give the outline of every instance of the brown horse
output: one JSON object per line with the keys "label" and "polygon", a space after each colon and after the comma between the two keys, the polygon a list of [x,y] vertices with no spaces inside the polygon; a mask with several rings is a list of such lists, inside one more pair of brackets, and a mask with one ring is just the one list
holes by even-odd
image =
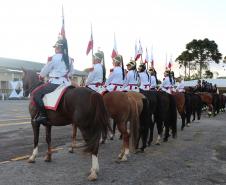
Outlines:
{"label": "brown horse", "polygon": [[[146,148],[146,140],[147,136],[148,126],[147,122],[148,122],[147,118],[148,110],[147,112],[148,107],[146,98],[142,94],[135,92],[126,92],[112,91],[114,92],[109,92],[103,95],[104,103],[110,118],[113,119],[114,124],[116,125],[122,137],[123,142],[120,153],[118,157],[120,161],[128,161],[128,156],[130,151],[135,152],[138,147],[140,136],[142,139],[142,143],[141,152]],[[73,146],[75,146],[75,141],[73,138],[72,148],[70,148],[70,152],[73,152]],[[73,135],[76,136],[76,128],[74,127]],[[127,128],[129,122],[129,132]],[[111,130],[111,128],[108,129]]]}
{"label": "brown horse", "polygon": [[[142,112],[146,112],[147,106],[145,108],[144,104],[144,100],[146,100],[146,99],[142,94],[135,92],[109,92],[103,96],[104,103],[109,115],[113,120],[115,124],[116,124],[119,131],[122,135],[123,143],[121,151],[118,157],[122,161],[126,161],[129,154],[129,147],[133,152],[137,148],[139,136],[142,135],[142,137],[146,137],[145,133],[141,133],[140,126],[143,128],[143,127],[140,123],[140,116]],[[130,125],[130,134],[127,129],[127,124],[129,121]],[[142,150],[146,147],[146,143],[143,142],[143,145]]]}
{"label": "brown horse", "polygon": [[182,92],[172,92],[172,94],[174,97],[176,102],[177,110],[179,113],[181,117],[182,121],[181,131],[182,130],[183,130],[185,126],[186,112],[185,107],[186,109],[185,104],[185,94]]}
{"label": "brown horse", "polygon": [[[92,166],[90,174],[88,178],[90,180],[97,180],[97,173],[99,169],[98,158],[97,156],[99,147],[99,141],[102,133],[105,137],[107,133],[108,116],[102,97],[98,94],[89,89],[81,87],[82,88],[68,88],[60,101],[59,105],[56,111],[47,110],[48,120],[48,124],[46,127],[46,141],[48,145],[48,149],[45,161],[51,162],[51,126],[63,126],[71,124],[75,127],[79,128],[86,143],[86,147],[85,152],[92,153]],[[37,109],[30,100],[29,109],[34,136],[34,147],[33,152],[28,161],[31,163],[35,162],[35,159],[38,152],[39,131],[40,129],[39,125],[35,124],[33,121],[37,113]],[[25,97],[32,93],[33,90],[41,84],[38,79],[37,75],[34,71],[24,70],[23,82],[23,86]]]}
{"label": "brown horse", "polygon": [[209,116],[213,115],[213,111],[214,111],[212,103],[213,102],[213,98],[211,94],[207,92],[201,92],[197,93],[200,97],[203,103],[205,103],[208,107],[208,114]]}

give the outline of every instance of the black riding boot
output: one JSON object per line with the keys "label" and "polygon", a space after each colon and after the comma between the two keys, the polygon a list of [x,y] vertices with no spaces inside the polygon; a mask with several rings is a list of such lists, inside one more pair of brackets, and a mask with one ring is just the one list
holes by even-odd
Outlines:
{"label": "black riding boot", "polygon": [[43,111],[40,111],[38,116],[35,120],[35,123],[41,125],[39,124],[43,124],[45,127],[47,124],[47,115],[45,110],[41,110]]}

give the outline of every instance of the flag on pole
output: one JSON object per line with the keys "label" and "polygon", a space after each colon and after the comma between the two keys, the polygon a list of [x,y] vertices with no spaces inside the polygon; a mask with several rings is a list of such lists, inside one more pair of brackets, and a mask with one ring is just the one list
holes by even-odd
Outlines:
{"label": "flag on pole", "polygon": [[60,34],[64,40],[66,38],[65,29],[64,15],[64,10],[62,5],[62,25]]}
{"label": "flag on pole", "polygon": [[113,58],[115,58],[118,54],[116,42],[115,33],[114,35],[114,45],[111,56]]}
{"label": "flag on pole", "polygon": [[137,45],[137,40],[135,43],[135,53],[134,60],[136,57],[138,52]]}
{"label": "flag on pole", "polygon": [[93,49],[93,37],[92,28],[92,24],[91,27],[91,36],[89,41],[88,44],[86,52],[86,55],[88,55],[91,49],[92,51]]}
{"label": "flag on pole", "polygon": [[145,60],[145,64],[148,64],[149,60],[149,57],[147,47],[146,49],[146,55]]}
{"label": "flag on pole", "polygon": [[154,68],[154,59],[153,52],[153,48],[152,46],[151,55],[151,67]]}
{"label": "flag on pole", "polygon": [[[141,57],[142,58],[143,51],[140,40],[139,41],[139,48],[137,52],[135,57],[135,61],[136,61]],[[136,49],[136,46],[135,47]]]}
{"label": "flag on pole", "polygon": [[167,54],[166,52],[166,56],[165,67],[166,71],[168,67],[168,66],[167,62],[168,64],[167,58]]}
{"label": "flag on pole", "polygon": [[168,67],[171,71],[173,61],[172,60],[172,56],[171,55],[168,65]]}

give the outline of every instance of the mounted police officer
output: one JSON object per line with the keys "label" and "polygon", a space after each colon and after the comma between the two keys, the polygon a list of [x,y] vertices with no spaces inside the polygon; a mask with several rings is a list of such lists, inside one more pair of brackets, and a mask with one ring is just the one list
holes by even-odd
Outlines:
{"label": "mounted police officer", "polygon": [[179,82],[179,83],[176,89],[177,92],[185,92],[184,83],[184,82],[181,77],[178,78]]}
{"label": "mounted police officer", "polygon": [[197,82],[197,84],[194,89],[194,92],[202,92],[202,84],[200,78]]}
{"label": "mounted police officer", "polygon": [[172,80],[170,77],[170,71],[168,70],[167,69],[164,73],[164,78],[162,83],[160,87],[161,89],[162,90],[170,94],[171,94]]}
{"label": "mounted police officer", "polygon": [[138,68],[138,72],[140,80],[140,89],[146,91],[150,90],[150,77],[146,69],[146,67],[145,63],[141,63]]}
{"label": "mounted police officer", "polygon": [[55,53],[56,54],[51,57],[49,57],[49,61],[48,62],[42,69],[39,76],[40,79],[44,79],[45,77],[49,77],[49,78],[48,82],[34,90],[32,95],[35,103],[39,112],[39,113],[38,117],[34,120],[37,124],[41,124],[46,125],[47,123],[47,116],[46,112],[42,98],[43,98],[45,94],[52,92],[59,86],[63,84],[66,86],[72,85],[71,84],[69,77],[73,72],[73,64],[71,60],[69,58],[67,49],[67,41],[61,37],[59,37],[57,42],[56,43],[53,47],[55,48]]}
{"label": "mounted police officer", "polygon": [[139,77],[138,73],[136,69],[136,62],[133,60],[129,60],[131,61],[127,64],[127,68],[128,72],[126,76],[125,83],[125,90],[128,91],[134,91],[139,92]]}
{"label": "mounted police officer", "polygon": [[110,70],[110,74],[109,77],[106,82],[106,86],[107,91],[111,92],[112,91],[123,91],[124,89],[125,74],[123,62],[123,57],[121,55],[117,55],[117,56],[113,58],[113,64],[114,68]]}
{"label": "mounted police officer", "polygon": [[[99,93],[103,93],[101,92],[105,91],[104,85],[105,79],[105,70],[104,59],[104,55],[103,51],[98,51],[94,54],[93,59],[93,68],[91,68],[87,79],[86,82],[86,86],[91,89]],[[103,61],[103,65],[102,63]]]}
{"label": "mounted police officer", "polygon": [[148,73],[149,71],[150,77],[150,90],[156,90],[157,86],[157,77],[155,69],[152,67],[150,67]]}

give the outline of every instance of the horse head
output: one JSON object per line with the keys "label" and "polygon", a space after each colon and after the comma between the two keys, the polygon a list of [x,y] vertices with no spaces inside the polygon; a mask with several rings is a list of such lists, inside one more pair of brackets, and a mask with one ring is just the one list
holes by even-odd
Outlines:
{"label": "horse head", "polygon": [[22,67],[23,74],[22,78],[23,86],[23,95],[24,97],[28,97],[28,96],[35,87],[37,87],[38,82],[39,84],[38,77],[38,76],[36,72],[31,70],[27,70],[23,68]]}

